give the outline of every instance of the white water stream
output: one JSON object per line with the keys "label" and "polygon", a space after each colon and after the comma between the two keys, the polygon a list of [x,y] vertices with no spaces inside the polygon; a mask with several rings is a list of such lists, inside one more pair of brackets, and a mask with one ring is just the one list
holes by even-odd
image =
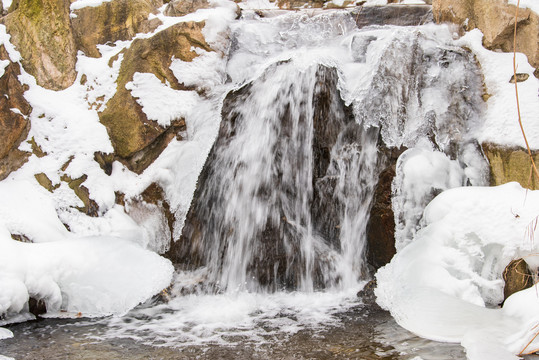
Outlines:
{"label": "white water stream", "polygon": [[[223,124],[193,202],[197,219],[189,230],[190,214],[187,218],[178,258],[179,267],[169,303],[139,307],[125,316],[107,321],[108,329],[103,338],[132,338],[147,344],[181,347],[206,343],[231,344],[243,341],[263,342],[275,337],[292,335],[302,329],[338,325],[337,315],[358,304],[357,292],[369,278],[365,262],[366,228],[372,198],[379,174],[387,164],[381,148],[411,148],[397,166],[393,203],[397,225],[397,244],[406,243],[420,225],[420,211],[437,192],[449,187],[484,183],[481,155],[466,133],[479,121],[481,82],[473,57],[465,51],[452,45],[453,38],[448,28],[431,24],[417,27],[376,27],[357,29],[352,15],[343,11],[305,12],[267,12],[263,18],[254,12],[244,11],[243,17],[232,25],[227,75],[235,90],[229,94],[223,107]],[[453,180],[440,184],[428,177],[423,181],[415,181],[414,171],[405,171],[405,159],[418,155],[442,159],[434,162]]]}

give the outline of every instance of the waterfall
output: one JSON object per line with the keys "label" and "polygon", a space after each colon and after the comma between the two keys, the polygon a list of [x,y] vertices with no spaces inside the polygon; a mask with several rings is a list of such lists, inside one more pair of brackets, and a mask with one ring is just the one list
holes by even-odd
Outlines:
{"label": "waterfall", "polygon": [[[245,290],[258,291],[337,289],[351,288],[368,277],[365,260],[366,230],[372,198],[379,174],[389,163],[384,149],[402,149],[419,148],[440,152],[442,157],[460,162],[452,171],[459,172],[470,165],[462,159],[481,158],[480,152],[473,148],[463,156],[460,145],[471,141],[465,133],[479,119],[481,82],[473,57],[466,51],[450,45],[447,30],[433,25],[422,27],[384,27],[358,31],[350,14],[345,12],[331,12],[319,15],[291,14],[261,18],[254,13],[249,14],[233,28],[228,71],[230,81],[239,84],[224,97],[220,131],[203,170],[180,239],[173,244],[170,256],[180,269],[203,272],[204,286],[212,292]],[[419,213],[407,213],[406,189],[398,188],[394,197],[399,238],[409,238],[419,225],[421,210],[436,193],[428,183],[414,204]],[[466,185],[470,178],[457,174],[462,181],[450,186]],[[395,183],[404,181],[400,165]]]}
{"label": "waterfall", "polygon": [[342,286],[350,287],[357,283],[363,273],[363,254],[368,210],[377,176],[376,159],[377,132],[364,130],[341,99],[337,86],[338,78],[336,69],[320,65],[314,65],[301,69],[291,60],[279,62],[271,66],[256,80],[228,94],[223,107],[223,120],[219,134],[199,181],[191,210],[187,217],[183,233],[175,248],[177,262],[191,268],[206,266],[209,283],[218,290],[247,290],[254,291],[292,289],[311,291],[315,289]]}
{"label": "waterfall", "polygon": [[138,340],[180,346],[214,341],[226,343],[237,336],[261,341],[277,331],[293,333],[302,328],[335,322],[333,315],[358,304],[357,292],[373,273],[366,259],[367,247],[379,241],[368,237],[367,226],[380,174],[394,174],[391,200],[394,213],[397,247],[405,246],[420,227],[422,209],[438,193],[449,187],[485,184],[485,161],[473,137],[473,129],[482,119],[482,83],[479,70],[470,52],[453,45],[452,33],[447,27],[431,24],[420,26],[377,26],[357,28],[357,16],[349,12],[328,10],[316,12],[244,11],[242,17],[231,25],[226,69],[228,81],[222,94],[221,124],[216,139],[198,179],[196,190],[180,236],[172,245],[167,255],[175,264],[177,272],[168,303],[136,309],[123,318],[108,323],[110,336],[132,336]]}

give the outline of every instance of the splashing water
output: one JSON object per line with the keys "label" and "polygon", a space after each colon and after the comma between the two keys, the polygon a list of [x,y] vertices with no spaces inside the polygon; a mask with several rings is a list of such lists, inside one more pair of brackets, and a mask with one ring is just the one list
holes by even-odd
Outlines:
{"label": "splashing water", "polygon": [[[270,13],[264,18],[245,10],[242,19],[231,25],[231,44],[227,72],[234,89],[224,96],[219,134],[201,174],[181,236],[172,246],[170,254],[178,269],[171,300],[165,304],[138,308],[123,317],[109,320],[107,337],[127,337],[155,345],[184,346],[209,342],[226,344],[247,338],[253,341],[265,341],[279,334],[294,333],[304,328],[335,324],[335,314],[358,303],[356,294],[369,277],[365,260],[366,230],[372,199],[381,171],[391,165],[385,150],[397,148],[410,151],[397,164],[393,201],[397,230],[397,243],[406,243],[420,225],[420,213],[409,208],[422,210],[436,191],[455,186],[484,183],[482,157],[470,134],[480,118],[481,80],[471,54],[453,46],[449,30],[442,26],[356,28],[353,17],[348,12],[330,11],[311,16],[305,13]],[[453,181],[439,185],[433,178],[415,187],[412,157],[417,159],[417,154],[444,159],[437,162]]]}

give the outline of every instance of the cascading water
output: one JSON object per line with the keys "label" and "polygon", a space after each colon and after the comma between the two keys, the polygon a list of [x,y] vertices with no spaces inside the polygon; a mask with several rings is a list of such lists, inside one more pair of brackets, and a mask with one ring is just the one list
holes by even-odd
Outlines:
{"label": "cascading water", "polygon": [[222,290],[278,290],[284,288],[306,291],[337,286],[354,286],[361,275],[366,222],[373,187],[376,183],[376,167],[369,163],[376,162],[376,132],[367,134],[355,120],[340,98],[337,89],[337,74],[335,69],[317,65],[301,69],[291,60],[271,65],[260,78],[228,95],[223,108],[223,121],[219,135],[200,178],[191,211],[188,215],[182,237],[175,247],[177,263],[206,267],[208,280]]}
{"label": "cascading water", "polygon": [[[131,337],[154,345],[185,346],[206,342],[229,343],[238,337],[260,342],[284,333],[296,333],[300,328],[336,323],[334,315],[357,304],[356,293],[370,276],[365,259],[367,239],[366,227],[379,174],[386,168],[393,166],[387,153],[392,149],[405,151],[397,163],[393,198],[398,244],[405,244],[420,225],[420,211],[437,192],[450,187],[484,182],[482,156],[469,133],[481,115],[481,79],[472,56],[464,50],[453,46],[451,32],[445,27],[432,24],[418,27],[384,26],[358,29],[354,17],[349,12],[335,11],[316,13],[266,12],[262,18],[260,13],[245,11],[241,19],[232,24],[227,71],[229,85],[223,94],[222,119],[218,135],[201,174],[181,237],[173,244],[169,254],[179,270],[168,303],[138,308],[123,318],[114,318],[108,322],[108,337]],[[428,175],[419,182],[413,175],[413,161],[429,161],[434,159],[434,171],[445,171],[448,181],[443,184],[434,183]]]}

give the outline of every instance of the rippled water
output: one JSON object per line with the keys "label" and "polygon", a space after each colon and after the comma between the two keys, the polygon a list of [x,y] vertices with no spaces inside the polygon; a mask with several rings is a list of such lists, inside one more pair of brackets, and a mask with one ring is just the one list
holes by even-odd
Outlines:
{"label": "rippled water", "polygon": [[48,319],[15,325],[8,328],[15,333],[15,337],[0,342],[0,354],[20,360],[27,359],[152,359],[270,359],[387,359],[398,360],[413,359],[418,356],[425,360],[436,360],[465,359],[465,355],[461,347],[456,344],[435,343],[418,337],[399,327],[387,312],[381,310],[374,305],[364,305],[357,302],[346,311],[335,314],[335,322],[331,325],[323,325],[316,327],[308,327],[293,334],[268,331],[269,335],[256,341],[238,336],[237,340],[230,336],[231,345],[208,344],[171,347],[145,344],[131,338],[108,338],[110,319],[90,320],[66,320]]}

